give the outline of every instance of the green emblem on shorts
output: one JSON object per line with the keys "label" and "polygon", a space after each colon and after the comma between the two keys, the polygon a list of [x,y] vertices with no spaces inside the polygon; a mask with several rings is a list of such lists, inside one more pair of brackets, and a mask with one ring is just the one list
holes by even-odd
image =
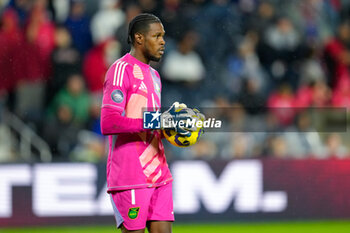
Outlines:
{"label": "green emblem on shorts", "polygon": [[136,207],[132,208],[129,208],[128,217],[131,219],[136,219],[138,216],[139,211],[140,207]]}

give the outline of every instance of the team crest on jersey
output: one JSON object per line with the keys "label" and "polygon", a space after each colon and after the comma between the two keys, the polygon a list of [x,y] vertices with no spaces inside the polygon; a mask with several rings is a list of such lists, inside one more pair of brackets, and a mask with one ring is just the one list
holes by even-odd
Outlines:
{"label": "team crest on jersey", "polygon": [[129,218],[131,219],[135,219],[137,218],[139,213],[140,207],[132,207],[134,208],[129,208],[128,215]]}
{"label": "team crest on jersey", "polygon": [[118,90],[114,90],[111,95],[112,100],[117,103],[119,103],[123,102],[124,98],[124,95],[122,91],[117,89]]}

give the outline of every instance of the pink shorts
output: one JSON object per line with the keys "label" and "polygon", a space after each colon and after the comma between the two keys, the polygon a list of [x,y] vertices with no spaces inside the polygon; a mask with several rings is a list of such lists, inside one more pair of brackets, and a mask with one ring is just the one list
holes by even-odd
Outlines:
{"label": "pink shorts", "polygon": [[172,182],[165,185],[153,188],[133,189],[114,192],[110,194],[112,205],[113,205],[114,213],[118,229],[123,224],[127,230],[137,230],[146,228],[146,221],[174,221],[172,189]]}

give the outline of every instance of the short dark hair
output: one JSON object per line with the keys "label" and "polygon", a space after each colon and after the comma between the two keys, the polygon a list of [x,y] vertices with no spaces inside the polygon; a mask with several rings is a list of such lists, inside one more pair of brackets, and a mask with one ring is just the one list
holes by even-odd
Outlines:
{"label": "short dark hair", "polygon": [[152,14],[146,13],[142,13],[137,16],[130,21],[128,31],[128,38],[127,40],[128,44],[133,44],[134,42],[134,35],[137,33],[143,33],[148,30],[149,26],[149,24],[154,23],[161,23],[160,19],[156,16]]}

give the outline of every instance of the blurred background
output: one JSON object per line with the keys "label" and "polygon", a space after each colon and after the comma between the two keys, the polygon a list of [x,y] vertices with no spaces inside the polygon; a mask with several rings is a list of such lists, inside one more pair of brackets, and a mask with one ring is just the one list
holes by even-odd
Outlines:
{"label": "blurred background", "polygon": [[[220,175],[230,163],[258,162],[257,168],[263,183],[259,186],[263,189],[281,190],[286,182],[295,182],[294,191],[298,188],[298,181],[304,181],[309,190],[306,195],[314,196],[316,191],[328,190],[330,196],[326,195],[312,206],[315,211],[306,215],[312,218],[350,218],[349,185],[345,178],[350,179],[350,137],[348,130],[350,99],[350,2],[346,0],[166,0],[159,1],[152,0],[0,0],[0,161],[5,172],[9,165],[28,165],[30,170],[33,164],[79,163],[90,164],[98,168],[98,180],[103,180],[103,168],[107,154],[107,143],[100,131],[100,109],[104,76],[109,66],[130,50],[126,41],[128,22],[139,13],[148,12],[157,15],[163,23],[166,33],[166,52],[161,62],[152,64],[159,72],[162,78],[162,106],[169,106],[175,101],[183,102],[192,107],[217,109],[216,115],[230,121],[231,132],[207,132],[196,145],[188,148],[177,148],[166,143],[166,154],[173,170],[183,169],[194,161],[211,169],[214,177],[220,180]],[[267,218],[303,218],[302,210],[288,210],[291,204],[281,204],[280,214],[274,213]],[[322,203],[328,203],[331,210],[334,204],[345,210],[338,215],[320,211],[315,207]],[[275,199],[288,203],[301,193],[291,194],[287,193],[284,197]],[[330,109],[329,114],[309,114],[308,109]],[[242,219],[265,219],[265,214],[245,216]],[[212,218],[203,202],[200,209],[205,211],[202,219]],[[235,208],[225,219],[229,221],[231,217],[240,218]],[[186,212],[178,218],[199,220]],[[340,109],[345,119],[334,113],[334,109]],[[254,130],[254,124],[265,125],[258,131]],[[311,177],[318,179],[319,185],[315,188]],[[330,195],[337,190],[342,198]],[[290,180],[297,173],[301,179]],[[330,125],[341,125],[332,131]],[[336,186],[332,181],[341,177]],[[325,177],[320,177],[314,174],[322,173]]]}

